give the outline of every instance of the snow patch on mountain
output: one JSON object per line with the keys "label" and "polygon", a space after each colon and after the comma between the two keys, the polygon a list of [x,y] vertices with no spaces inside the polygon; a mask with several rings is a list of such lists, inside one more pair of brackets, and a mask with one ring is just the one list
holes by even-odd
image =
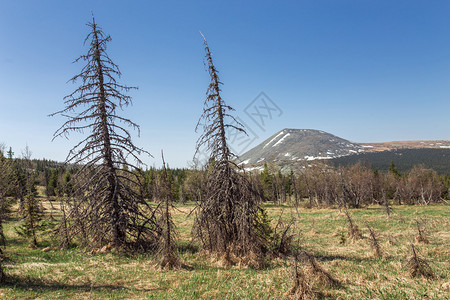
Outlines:
{"label": "snow patch on mountain", "polygon": [[248,159],[246,160],[241,162],[237,165],[241,165],[248,164],[250,160],[251,159]]}
{"label": "snow patch on mountain", "polygon": [[263,148],[265,148],[269,145],[276,139],[285,132],[284,131],[283,129],[282,131],[269,141]]}
{"label": "snow patch on mountain", "polygon": [[308,161],[316,160],[321,159],[330,159],[335,158],[333,157],[325,156],[327,157],[320,156],[314,157],[316,156],[304,156],[304,159]]}
{"label": "snow patch on mountain", "polygon": [[290,136],[290,133],[288,133],[276,143],[271,147],[274,147],[282,143],[286,138]]}

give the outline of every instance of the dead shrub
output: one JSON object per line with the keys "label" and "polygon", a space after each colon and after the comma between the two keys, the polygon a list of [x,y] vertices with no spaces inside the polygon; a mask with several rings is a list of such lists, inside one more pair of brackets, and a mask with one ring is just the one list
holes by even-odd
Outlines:
{"label": "dead shrub", "polygon": [[346,209],[344,212],[346,216],[348,223],[348,235],[351,240],[355,241],[361,239],[362,239],[362,235],[358,227],[351,217],[348,211]]}
{"label": "dead shrub", "polygon": [[301,256],[303,261],[305,261],[308,265],[307,270],[310,277],[315,279],[320,282],[322,286],[331,287],[338,287],[342,284],[336,279],[321,266],[320,265],[314,257],[314,256],[305,251],[302,251]]}
{"label": "dead shrub", "polygon": [[278,219],[277,223],[273,231],[271,252],[275,257],[282,256],[291,255],[293,246],[292,244],[294,237],[292,233],[294,224],[294,218],[288,222],[284,222],[282,219],[283,212]]}
{"label": "dead shrub", "polygon": [[291,289],[287,292],[287,296],[291,299],[309,299],[313,298],[314,294],[315,294],[312,287],[311,282],[307,280],[305,274],[298,266],[298,260],[295,256],[293,266],[293,285]]}
{"label": "dead shrub", "polygon": [[379,245],[378,235],[368,224],[366,225],[369,232],[370,244],[374,252],[374,256],[378,258],[381,258],[382,256],[382,252],[380,244]]}
{"label": "dead shrub", "polygon": [[415,277],[422,276],[428,278],[434,278],[435,276],[431,268],[428,263],[417,255],[416,250],[413,244],[411,244],[412,253],[413,255],[409,260],[406,265],[407,269],[408,267],[408,272],[411,277]]}
{"label": "dead shrub", "polygon": [[172,218],[171,210],[174,209],[173,202],[172,185],[168,175],[163,153],[162,152],[163,169],[159,181],[159,187],[158,189],[159,193],[158,197],[160,200],[157,211],[159,212],[160,216],[158,221],[161,232],[159,244],[157,251],[157,254],[160,258],[160,267],[163,269],[177,269],[182,266],[177,249],[175,225]]}
{"label": "dead shrub", "polygon": [[415,220],[416,222],[417,233],[416,240],[417,243],[421,243],[428,244],[429,242],[428,238],[426,237],[425,230],[425,222],[424,220],[420,221],[419,220]]}

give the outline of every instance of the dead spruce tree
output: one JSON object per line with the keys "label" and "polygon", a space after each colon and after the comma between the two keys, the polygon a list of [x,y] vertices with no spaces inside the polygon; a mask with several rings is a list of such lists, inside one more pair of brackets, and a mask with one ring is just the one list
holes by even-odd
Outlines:
{"label": "dead spruce tree", "polygon": [[317,261],[314,256],[305,251],[301,251],[300,255],[302,260],[308,265],[307,269],[307,273],[310,278],[314,278],[320,282],[321,286],[332,287],[338,287],[342,284],[336,279],[321,266]]}
{"label": "dead spruce tree", "polygon": [[362,235],[357,225],[353,220],[350,214],[346,208],[344,212],[345,213],[347,220],[348,226],[348,230],[347,234],[352,241],[354,241],[358,240],[362,238]]}
{"label": "dead spruce tree", "polygon": [[426,220],[422,219],[423,220],[415,220],[416,224],[417,232],[416,241],[417,243],[421,243],[428,244],[429,242],[425,232],[425,226]]}
{"label": "dead spruce tree", "polygon": [[369,224],[366,224],[366,226],[369,232],[370,245],[374,252],[374,256],[378,258],[380,258],[384,255],[383,254],[379,241],[379,238],[377,233],[371,228]]}
{"label": "dead spruce tree", "polygon": [[173,208],[173,196],[171,183],[166,166],[163,153],[162,154],[163,168],[159,180],[159,195],[160,202],[158,207],[160,211],[160,221],[159,221],[162,232],[158,248],[158,253],[160,257],[160,265],[162,269],[175,269],[181,267],[181,262],[178,254],[176,240],[175,224],[173,222],[171,211]]}
{"label": "dead spruce tree", "polygon": [[260,266],[262,262],[268,243],[267,237],[269,229],[265,213],[260,205],[261,197],[253,189],[251,184],[232,160],[234,156],[227,145],[226,130],[234,130],[245,132],[241,124],[229,113],[234,110],[225,103],[221,96],[221,83],[218,76],[218,72],[214,65],[211,53],[206,40],[203,35],[205,50],[205,65],[208,70],[211,80],[207,90],[203,113],[197,125],[196,130],[202,125],[204,131],[197,142],[196,155],[203,146],[209,154],[209,163],[205,183],[204,194],[198,204],[198,213],[194,229],[194,234],[201,242],[204,248],[212,254],[225,259],[225,263],[232,263],[234,258],[247,265]]}
{"label": "dead spruce tree", "polygon": [[416,250],[413,244],[411,244],[412,253],[412,257],[407,261],[406,267],[408,268],[408,272],[411,277],[416,277],[421,276],[429,278],[434,278],[435,276],[434,272],[433,271],[427,262],[427,261],[421,258],[417,255]]}
{"label": "dead spruce tree", "polygon": [[[298,252],[298,250],[294,252],[293,259],[293,285],[287,294],[288,298],[295,299],[321,299],[325,297],[316,287],[317,285],[328,288],[338,288],[342,286],[341,283],[325,270],[316,260],[314,256],[305,251]],[[299,259],[303,264],[302,268],[298,266]]]}
{"label": "dead spruce tree", "polygon": [[67,121],[55,132],[54,137],[65,136],[72,132],[81,132],[88,131],[89,135],[76,145],[67,156],[66,163],[79,165],[78,170],[71,179],[74,191],[65,202],[66,216],[64,223],[65,240],[76,237],[87,247],[97,248],[108,245],[112,248],[119,249],[129,248],[135,246],[142,249],[155,246],[159,233],[153,210],[142,197],[142,186],[138,166],[142,163],[138,155],[147,152],[135,146],[127,127],[133,128],[139,132],[139,126],[128,119],[119,116],[117,111],[131,104],[131,97],[122,93],[134,88],[119,84],[117,80],[121,75],[118,67],[109,57],[106,52],[107,44],[111,39],[109,35],[105,35],[93,18],[92,22],[87,24],[91,30],[84,41],[90,45],[87,54],[81,56],[74,62],[83,61],[87,62],[80,73],[72,78],[72,82],[82,81],[80,85],[72,94],[65,97],[65,109],[55,113],[67,117]]}
{"label": "dead spruce tree", "polygon": [[292,277],[293,281],[293,285],[286,295],[288,299],[312,299],[316,296],[318,296],[314,290],[312,285],[301,268],[299,268],[298,263],[298,255],[295,255],[293,259],[293,272]]}

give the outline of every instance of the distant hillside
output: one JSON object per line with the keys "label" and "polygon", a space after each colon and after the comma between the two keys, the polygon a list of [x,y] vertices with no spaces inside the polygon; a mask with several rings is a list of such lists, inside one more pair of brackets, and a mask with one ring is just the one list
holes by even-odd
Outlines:
{"label": "distant hillside", "polygon": [[264,163],[270,163],[285,171],[298,170],[309,164],[310,161],[319,160],[325,160],[335,165],[350,165],[361,162],[381,170],[387,170],[391,161],[395,163],[400,171],[409,171],[414,165],[423,164],[426,168],[431,168],[442,174],[450,173],[450,141],[398,141],[379,143],[354,143],[323,131],[308,129],[283,129],[239,157],[238,163],[245,166],[246,170],[262,170]]}
{"label": "distant hillside", "polygon": [[375,152],[392,150],[399,149],[422,149],[426,148],[441,149],[450,149],[450,141],[438,140],[418,140],[416,141],[397,141],[378,143],[360,143],[364,148],[364,152]]}
{"label": "distant hillside", "polygon": [[260,144],[239,157],[240,164],[251,165],[261,165],[267,162],[289,162],[306,161],[320,159],[330,159],[357,153],[363,151],[363,147],[359,145],[325,132],[319,130],[305,129],[283,129],[267,139]]}
{"label": "distant hillside", "polygon": [[415,165],[422,164],[427,168],[433,169],[440,174],[450,174],[450,149],[437,149],[425,148],[423,149],[396,149],[391,151],[387,151],[366,153],[338,158],[329,160],[330,163],[336,166],[342,165],[343,166],[353,165],[358,162],[371,166],[372,168],[387,171],[391,161],[393,161],[399,171],[404,172],[408,171],[414,167]]}

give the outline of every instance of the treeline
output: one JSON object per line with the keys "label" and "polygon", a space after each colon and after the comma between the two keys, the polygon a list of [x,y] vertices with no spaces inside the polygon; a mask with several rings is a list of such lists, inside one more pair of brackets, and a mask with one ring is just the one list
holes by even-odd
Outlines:
{"label": "treeline", "polygon": [[392,161],[387,172],[376,170],[359,163],[349,166],[332,167],[325,164],[318,163],[306,168],[298,175],[292,173],[285,175],[265,165],[262,173],[257,176],[260,187],[268,199],[275,201],[282,202],[288,199],[295,199],[295,201],[307,200],[310,206],[332,206],[336,205],[351,208],[360,208],[371,204],[390,205],[390,203],[399,204],[428,204],[444,201],[449,197],[450,176],[439,175],[436,171],[426,168],[422,165],[415,166],[408,172],[400,173]]}
{"label": "treeline", "polygon": [[426,168],[435,170],[440,175],[450,174],[450,149],[428,149],[398,149],[390,151],[375,152],[369,153],[361,153],[337,158],[327,161],[336,167],[341,166],[352,166],[359,162],[360,163],[371,166],[372,168],[384,171],[388,171],[391,161],[393,161],[399,171],[403,173],[411,171],[417,165],[421,164]]}
{"label": "treeline", "polygon": [[55,196],[66,187],[70,180],[71,176],[75,171],[76,167],[50,160],[42,159],[14,158],[6,157],[0,150],[0,157],[3,161],[8,162],[8,166],[10,169],[10,173],[7,179],[10,181],[9,186],[13,186],[9,190],[8,196],[12,196],[18,199],[23,199],[26,190],[27,178],[29,174],[33,174],[33,184],[36,185],[45,187],[45,192],[46,196]]}
{"label": "treeline", "polygon": [[[56,161],[44,159],[14,158],[11,148],[7,153],[0,148],[0,160],[3,162],[1,171],[5,175],[2,181],[10,188],[4,189],[6,197],[12,197],[16,199],[23,199],[26,193],[27,178],[29,174],[33,174],[33,185],[44,187],[44,194],[49,197],[56,196],[67,196],[72,192],[71,181],[72,177],[80,167],[75,165],[61,163]],[[200,177],[202,172],[184,168],[177,168],[173,169],[167,169],[167,176],[171,184],[171,188],[174,198],[182,202],[192,200],[195,193],[196,182],[201,182]],[[143,193],[144,197],[151,200],[156,200],[160,191],[158,181],[164,171],[153,167],[148,169],[135,171],[140,177],[142,181],[144,190]]]}
{"label": "treeline", "polygon": [[[387,172],[372,169],[360,163],[350,166],[341,166],[336,168],[325,164],[316,164],[306,168],[299,174],[292,172],[284,174],[276,168],[266,164],[260,173],[246,173],[247,178],[266,201],[279,204],[290,201],[301,202],[306,200],[309,206],[341,206],[349,208],[359,208],[374,204],[387,205],[391,203],[413,205],[411,204],[427,205],[431,203],[439,203],[449,198],[450,176],[446,175],[439,175],[436,171],[426,168],[422,165],[415,166],[408,172],[399,172],[392,161]],[[172,183],[173,193],[173,198],[181,202],[188,201],[201,201],[202,189],[205,171],[182,169],[169,170],[169,179]],[[153,194],[158,196],[156,179],[162,171],[155,169],[144,171],[147,198],[151,199]]]}
{"label": "treeline", "polygon": [[[436,171],[426,168],[422,165],[413,166],[409,172],[400,172],[392,161],[386,171],[374,170],[366,165],[359,163],[349,166],[343,166],[333,167],[326,164],[318,163],[304,169],[299,173],[292,172],[285,174],[272,165],[265,164],[263,170],[259,173],[245,173],[248,178],[266,201],[277,203],[292,201],[300,202],[306,199],[309,206],[343,206],[351,208],[358,208],[373,204],[420,204],[424,205],[444,201],[449,198],[450,176],[446,175],[439,175]],[[12,174],[9,178],[15,187],[9,191],[8,195],[18,199],[23,199],[26,194],[26,178],[31,169],[34,176],[34,184],[44,187],[45,196],[69,195],[71,191],[70,179],[78,167],[63,164],[49,160],[30,160],[17,158],[12,160]],[[167,169],[167,179],[170,183],[172,198],[181,203],[188,201],[200,201],[201,197],[205,171],[185,168]],[[161,194],[159,180],[165,170],[152,167],[138,172],[143,184],[143,196],[151,201],[160,201],[157,196]]]}

